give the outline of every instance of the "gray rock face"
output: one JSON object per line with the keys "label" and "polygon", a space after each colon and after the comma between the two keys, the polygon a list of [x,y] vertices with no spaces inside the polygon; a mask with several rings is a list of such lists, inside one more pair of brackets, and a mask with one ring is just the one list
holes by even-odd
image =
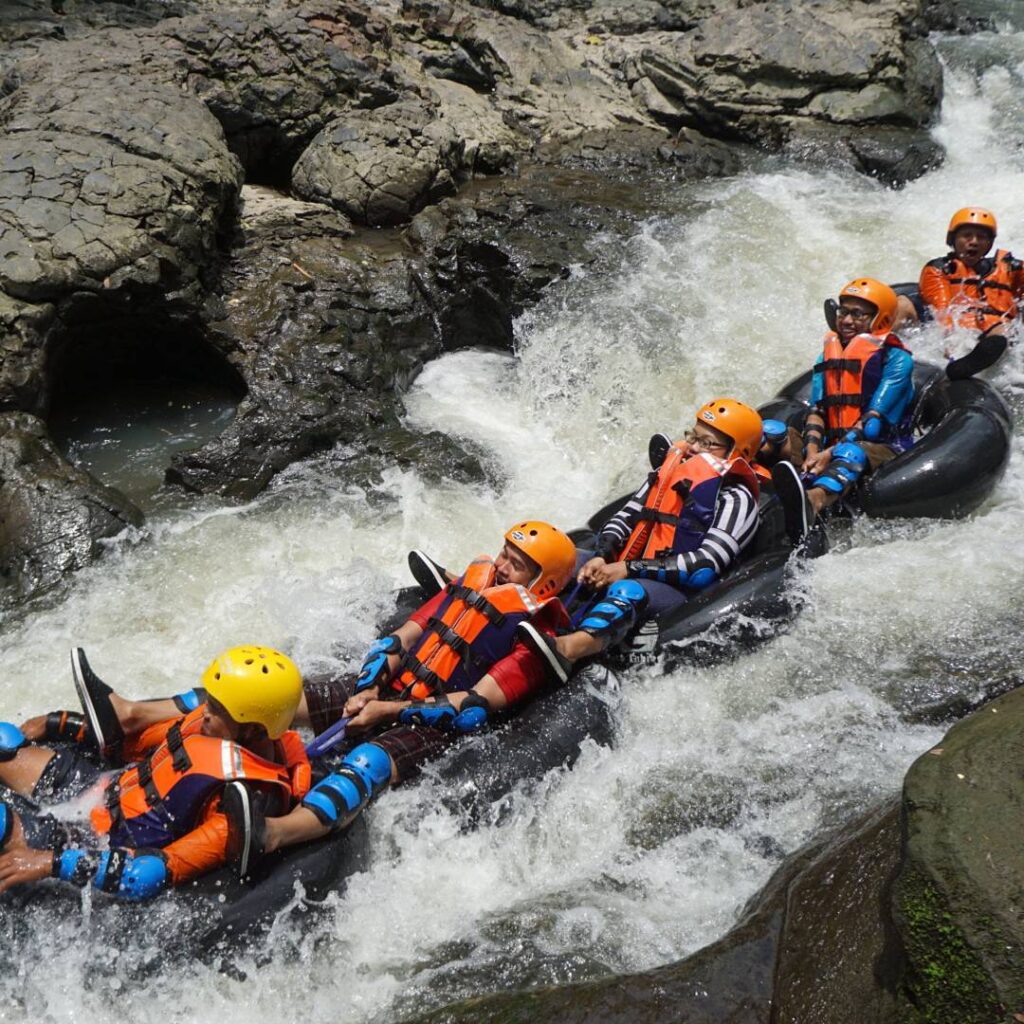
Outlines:
{"label": "gray rock face", "polygon": [[1024,1018],[1024,862],[1018,852],[1024,825],[1024,794],[1020,782],[1020,753],[1024,739],[1024,687],[987,704],[951,730],[940,744],[921,757],[907,773],[902,800],[890,801],[823,841],[814,843],[788,858],[726,936],[681,962],[644,973],[561,987],[480,998],[424,1016],[421,1024],[507,1024],[512,1021],[623,1024],[925,1024],[987,1024]]}
{"label": "gray rock face", "polygon": [[451,125],[439,119],[433,109],[412,103],[396,103],[387,108],[387,118],[380,118],[375,111],[353,111],[329,125],[313,140],[294,168],[292,179],[294,190],[304,198],[333,205],[358,223],[381,226],[403,223],[423,207],[455,192],[455,178],[462,162],[464,146]]}
{"label": "gray rock face", "polygon": [[97,483],[88,474],[69,465],[49,440],[44,423],[24,413],[1,413],[0,420],[0,608],[8,608],[21,600],[44,592],[58,585],[66,574],[91,562],[99,554],[103,539],[114,537],[128,527],[142,525],[142,514],[120,493]]}

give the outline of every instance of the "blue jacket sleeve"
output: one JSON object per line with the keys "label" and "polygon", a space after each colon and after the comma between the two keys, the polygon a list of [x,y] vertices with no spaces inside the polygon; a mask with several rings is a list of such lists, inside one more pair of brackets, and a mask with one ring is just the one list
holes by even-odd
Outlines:
{"label": "blue jacket sleeve", "polygon": [[[819,406],[824,396],[824,373],[814,372],[812,377],[811,388],[809,399],[811,406]],[[818,357],[814,365],[815,372],[824,359],[824,351]]]}
{"label": "blue jacket sleeve", "polygon": [[913,398],[913,356],[903,349],[892,347],[888,349],[880,381],[868,404],[866,412],[876,411],[891,425],[897,425],[902,419]]}

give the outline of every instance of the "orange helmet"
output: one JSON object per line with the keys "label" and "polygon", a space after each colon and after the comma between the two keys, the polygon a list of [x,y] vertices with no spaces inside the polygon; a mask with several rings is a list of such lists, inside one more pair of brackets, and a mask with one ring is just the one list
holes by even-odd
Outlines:
{"label": "orange helmet", "polygon": [[553,597],[562,590],[573,574],[576,562],[576,548],[568,536],[550,524],[542,521],[525,521],[512,526],[504,536],[505,541],[516,548],[539,566],[539,570],[527,589],[541,599]]}
{"label": "orange helmet", "polygon": [[895,322],[898,303],[898,296],[892,288],[880,281],[869,278],[858,278],[849,283],[839,292],[839,298],[848,297],[864,300],[875,307],[876,314],[869,328],[871,332],[889,331]]}
{"label": "orange helmet", "polygon": [[997,222],[994,214],[987,209],[975,207],[967,207],[959,210],[952,216],[947,229],[946,244],[952,248],[955,233],[959,228],[970,225],[974,225],[989,230],[994,242],[997,232]]}
{"label": "orange helmet", "polygon": [[752,459],[761,445],[763,432],[762,418],[756,410],[734,399],[728,398],[717,398],[708,402],[697,410],[696,419],[698,423],[704,423],[727,436],[733,441],[733,451],[746,459]]}

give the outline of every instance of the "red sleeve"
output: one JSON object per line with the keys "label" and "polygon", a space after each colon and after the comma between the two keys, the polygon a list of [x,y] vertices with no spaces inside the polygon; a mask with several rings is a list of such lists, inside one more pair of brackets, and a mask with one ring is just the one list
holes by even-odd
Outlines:
{"label": "red sleeve", "polygon": [[417,609],[413,614],[409,616],[409,621],[415,622],[422,629],[426,629],[428,619],[436,613],[440,605],[447,595],[447,591],[443,589],[436,594]]}
{"label": "red sleeve", "polygon": [[[541,658],[521,643],[516,643],[509,654],[491,666],[489,674],[501,689],[510,707],[514,706],[541,690],[546,679],[546,667]],[[554,636],[557,630],[569,627],[570,620],[562,604],[558,600],[547,603],[531,620],[537,628],[548,635]]]}

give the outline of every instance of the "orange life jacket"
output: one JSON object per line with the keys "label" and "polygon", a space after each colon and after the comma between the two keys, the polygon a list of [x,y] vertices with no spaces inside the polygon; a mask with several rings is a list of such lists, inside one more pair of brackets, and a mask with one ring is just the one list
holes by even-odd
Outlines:
{"label": "orange life jacket", "polygon": [[105,805],[92,809],[91,822],[98,833],[109,833],[111,846],[161,848],[191,831],[209,800],[230,780],[239,779],[254,782],[279,794],[285,809],[307,792],[311,784],[310,765],[300,736],[289,730],[279,739],[286,764],[267,761],[236,743],[200,734],[204,710],[201,705],[169,728],[164,742],[138,764],[128,767],[106,786]]}
{"label": "orange life jacket", "polygon": [[645,559],[697,550],[713,520],[718,495],[722,485],[727,480],[743,484],[757,497],[759,493],[758,477],[745,459],[738,457],[722,460],[704,452],[692,454],[686,441],[676,441],[653,477],[638,521],[617,560]]}
{"label": "orange life jacket", "polygon": [[824,374],[824,385],[820,405],[825,414],[826,426],[830,434],[837,434],[852,427],[860,420],[880,381],[887,347],[906,348],[894,334],[880,335],[858,334],[844,347],[841,339],[835,331],[830,331],[824,339],[823,359],[814,366],[814,374]]}
{"label": "orange life jacket", "polygon": [[1024,286],[1024,268],[1007,250],[997,250],[994,256],[983,258],[972,271],[952,254],[930,261],[921,272],[920,285],[921,297],[938,312],[947,325],[982,331],[999,323],[1009,322],[1019,315],[1018,299]]}
{"label": "orange life jacket", "polygon": [[410,690],[417,699],[433,694],[468,690],[486,674],[494,663],[509,653],[515,641],[515,630],[519,623],[536,615],[545,604],[524,587],[517,584],[494,585],[495,567],[492,559],[482,556],[474,559],[459,582],[446,585],[447,594],[417,642],[404,656],[391,687],[398,691]]}

